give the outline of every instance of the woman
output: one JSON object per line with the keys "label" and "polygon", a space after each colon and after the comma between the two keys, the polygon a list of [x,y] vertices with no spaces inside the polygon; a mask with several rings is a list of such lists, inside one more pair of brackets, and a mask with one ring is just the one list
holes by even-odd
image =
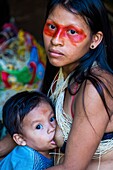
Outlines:
{"label": "woman", "polygon": [[[49,90],[48,94],[54,103],[56,108],[56,118],[58,125],[56,135],[56,141],[60,149],[56,154],[60,155],[58,165],[50,168],[52,170],[97,170],[95,169],[104,170],[113,170],[113,73],[112,68],[113,58],[112,60],[113,51],[112,36],[105,8],[100,0],[51,0],[48,7],[47,18],[44,28],[43,34],[45,47],[49,62],[59,70],[54,79]],[[44,83],[43,92],[47,88],[45,82],[49,81],[49,75],[45,75],[45,79]],[[61,156],[65,153],[63,157]]]}

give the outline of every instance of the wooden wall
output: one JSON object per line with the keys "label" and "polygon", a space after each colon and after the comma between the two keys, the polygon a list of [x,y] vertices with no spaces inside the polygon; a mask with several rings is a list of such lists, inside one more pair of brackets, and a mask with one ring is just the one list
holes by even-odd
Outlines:
{"label": "wooden wall", "polygon": [[113,33],[113,0],[103,0],[104,3],[107,9],[109,18],[111,25],[112,31]]}
{"label": "wooden wall", "polygon": [[47,0],[8,0],[10,9],[10,15],[15,18],[15,21],[18,27],[18,28],[22,28],[27,31],[34,35],[37,39],[39,41],[41,41],[42,37],[42,31],[45,17],[47,2]]}

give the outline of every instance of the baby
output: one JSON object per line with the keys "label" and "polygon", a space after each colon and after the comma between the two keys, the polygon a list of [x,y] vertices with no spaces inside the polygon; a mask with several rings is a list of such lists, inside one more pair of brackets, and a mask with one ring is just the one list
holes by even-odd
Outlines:
{"label": "baby", "polygon": [[52,156],[48,153],[57,147],[54,138],[56,126],[55,114],[54,113],[54,108],[49,98],[48,98],[43,94],[39,92],[35,91],[24,91],[18,93],[14,95],[6,101],[5,105],[3,107],[3,122],[9,133],[17,144],[17,145],[4,159],[0,161],[0,169],[3,170],[14,170],[12,169],[19,170],[43,170],[51,166],[53,166],[54,161]]}

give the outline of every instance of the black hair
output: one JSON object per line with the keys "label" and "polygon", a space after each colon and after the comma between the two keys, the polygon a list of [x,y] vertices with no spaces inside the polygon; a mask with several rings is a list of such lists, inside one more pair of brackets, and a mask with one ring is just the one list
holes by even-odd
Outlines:
{"label": "black hair", "polygon": [[14,133],[21,133],[21,125],[22,121],[27,114],[36,107],[40,105],[39,104],[44,102],[45,103],[49,103],[52,108],[54,112],[54,107],[51,101],[47,96],[40,92],[36,91],[25,91],[17,93],[9,98],[4,105],[2,111],[3,122],[8,132],[12,137]]}

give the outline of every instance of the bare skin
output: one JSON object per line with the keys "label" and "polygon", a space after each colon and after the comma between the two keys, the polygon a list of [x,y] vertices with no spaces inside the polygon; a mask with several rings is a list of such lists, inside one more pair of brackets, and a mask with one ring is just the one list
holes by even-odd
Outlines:
{"label": "bare skin", "polygon": [[0,159],[3,159],[13,148],[17,145],[13,140],[9,134],[8,134],[1,140],[0,145]]}
{"label": "bare skin", "polygon": [[[79,91],[75,97],[75,100],[73,105],[74,117],[71,130],[68,138],[64,160],[60,165],[49,168],[51,170],[90,170],[97,169],[99,164],[99,160],[93,160],[92,158],[105,132],[113,132],[113,115],[109,118],[101,99],[99,95],[91,82],[87,81],[84,95],[85,107],[87,113],[87,117],[83,107],[82,98],[83,93],[84,83],[82,85]],[[103,37],[102,32],[99,32],[95,35],[91,37],[90,30],[88,26],[85,22],[83,18],[78,15],[75,15],[69,12],[62,7],[58,5],[50,14],[47,20],[44,30],[44,39],[45,47],[49,60],[51,64],[58,67],[62,67],[65,79],[69,73],[73,71],[75,67],[79,64],[78,61],[84,54],[88,52],[92,44],[95,45],[95,49],[101,41]],[[112,151],[101,158],[100,170],[106,170],[109,166],[109,170],[113,170],[113,163],[111,163],[113,160],[113,151]],[[104,72],[99,69],[93,70],[96,74],[101,75],[102,79],[108,87],[113,95],[113,77],[110,75]],[[72,98],[67,89],[65,92],[64,111],[71,116],[71,108]],[[56,137],[57,144],[61,147],[63,143],[63,139],[62,134],[59,128],[57,128]],[[105,93],[106,100],[111,110],[113,110],[113,100],[108,96],[106,92]],[[85,38],[79,42],[75,42],[76,34],[82,33],[82,30]],[[70,25],[74,25],[74,28],[65,32],[65,30],[68,26],[70,29]],[[81,31],[76,33],[76,25]],[[74,42],[70,38],[70,33],[73,38]]]}

